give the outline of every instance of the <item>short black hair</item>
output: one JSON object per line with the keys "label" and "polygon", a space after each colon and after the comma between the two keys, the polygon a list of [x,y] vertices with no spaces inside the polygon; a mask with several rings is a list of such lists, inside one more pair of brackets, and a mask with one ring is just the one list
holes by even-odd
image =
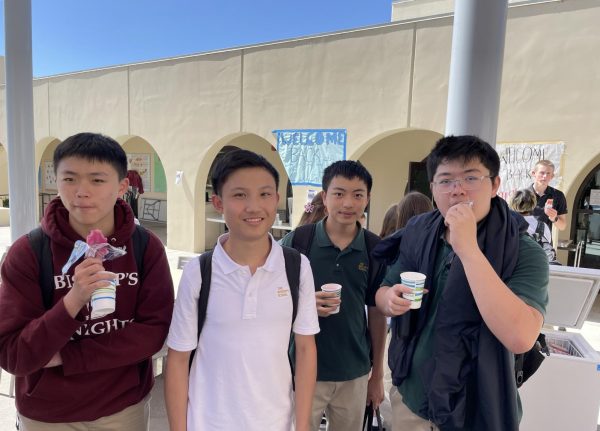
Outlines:
{"label": "short black hair", "polygon": [[370,194],[372,186],[372,176],[364,166],[357,161],[347,160],[340,161],[336,161],[324,169],[322,180],[322,187],[326,192],[333,178],[337,176],[340,176],[349,180],[356,178],[358,178],[366,184],[368,193]]}
{"label": "short black hair", "polygon": [[469,135],[462,135],[460,136],[449,136],[439,139],[427,158],[427,169],[429,182],[432,182],[435,174],[440,164],[456,161],[461,161],[465,163],[476,160],[482,163],[490,172],[490,176],[492,180],[499,175],[500,161],[498,154],[492,146],[483,140],[475,136]]}
{"label": "short black hair", "polygon": [[227,152],[216,162],[211,175],[211,182],[214,194],[221,196],[222,187],[227,180],[229,176],[238,170],[246,168],[262,168],[272,175],[275,181],[277,190],[279,186],[279,173],[271,163],[263,156],[248,150],[239,149]]}
{"label": "short black hair", "polygon": [[124,150],[114,139],[98,133],[91,133],[87,132],[73,135],[67,138],[61,143],[56,148],[53,155],[54,169],[55,174],[61,161],[66,158],[72,157],[85,159],[89,161],[95,161],[109,163],[117,172],[120,181],[127,176],[127,156]]}

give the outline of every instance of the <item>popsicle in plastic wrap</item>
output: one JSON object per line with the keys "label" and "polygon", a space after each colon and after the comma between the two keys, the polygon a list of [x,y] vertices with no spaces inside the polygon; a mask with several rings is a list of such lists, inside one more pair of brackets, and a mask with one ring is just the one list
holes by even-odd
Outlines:
{"label": "popsicle in plastic wrap", "polygon": [[114,247],[108,244],[107,238],[103,235],[101,231],[97,229],[93,229],[87,237],[87,243],[79,240],[75,242],[74,248],[68,260],[62,269],[63,275],[67,273],[70,267],[83,256],[88,257],[97,257],[102,259],[102,261],[112,260],[118,257],[125,255],[127,252],[122,249]]}

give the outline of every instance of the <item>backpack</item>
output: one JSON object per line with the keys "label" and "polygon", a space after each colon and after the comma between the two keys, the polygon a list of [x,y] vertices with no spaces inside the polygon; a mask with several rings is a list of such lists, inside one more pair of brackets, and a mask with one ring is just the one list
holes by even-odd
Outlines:
{"label": "backpack", "polygon": [[[27,235],[30,245],[34,252],[37,258],[39,266],[39,281],[44,308],[48,310],[52,308],[54,291],[53,274],[54,276],[52,257],[50,245],[50,239],[46,233],[44,233],[40,226],[27,233]],[[135,225],[135,230],[132,236],[133,250],[137,267],[141,282],[143,278],[143,259],[148,241],[148,233],[145,228],[139,225]]]}
{"label": "backpack", "polygon": [[551,356],[546,342],[544,333],[540,333],[532,349],[524,353],[515,355],[515,379],[517,388],[520,388],[524,382],[528,380],[537,370],[545,358],[544,355]]}
{"label": "backpack", "polygon": [[[294,232],[291,246],[303,254],[307,256],[310,251],[316,228],[316,224],[313,223],[297,227]],[[377,278],[381,270],[381,264],[378,260],[371,258],[371,252],[374,248],[381,240],[379,236],[364,228],[365,237],[366,251],[369,259],[368,276],[368,287],[371,287],[377,280]]]}
{"label": "backpack", "polygon": [[[206,318],[207,309],[211,283],[212,269],[212,259],[213,251],[209,251],[199,255],[201,279],[201,287],[199,295],[198,304],[197,336],[199,341]],[[286,273],[292,301],[292,326],[297,314],[299,295],[301,260],[300,253],[290,247],[282,246],[284,256]],[[191,369],[192,362],[197,349],[193,349],[190,355],[189,364],[189,369]],[[291,358],[289,358],[292,371],[292,377],[294,374]],[[292,332],[289,338],[293,341]]]}

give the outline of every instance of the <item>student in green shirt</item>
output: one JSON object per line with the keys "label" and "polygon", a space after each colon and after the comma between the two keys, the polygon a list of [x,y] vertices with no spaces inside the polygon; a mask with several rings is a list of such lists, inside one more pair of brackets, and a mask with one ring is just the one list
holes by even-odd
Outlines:
{"label": "student in green shirt", "polygon": [[[393,317],[389,361],[394,386],[390,392],[393,414],[393,428],[397,430],[518,430],[520,407],[514,376],[514,355],[531,349],[541,329],[547,304],[548,264],[543,250],[526,234],[527,222],[495,194],[500,186],[498,153],[488,144],[475,136],[451,136],[440,139],[428,157],[427,166],[431,188],[438,210],[413,218],[401,233],[397,260],[389,269],[376,296],[377,307],[385,314]],[[401,283],[400,274],[405,271],[421,272],[427,276],[425,287],[428,291],[419,309],[410,309],[411,302],[401,296],[411,290]]]}
{"label": "student in green shirt", "polygon": [[[327,416],[330,431],[361,431],[365,405],[371,403],[377,408],[383,399],[383,355],[387,325],[385,318],[375,307],[374,294],[379,287],[383,274],[382,270],[369,284],[369,269],[371,262],[367,247],[367,238],[379,238],[362,227],[359,221],[368,203],[372,184],[371,174],[356,161],[337,161],[326,168],[323,175],[323,200],[328,216],[314,225],[313,237],[307,255],[311,263],[315,284],[320,333],[316,335],[317,353],[317,382],[312,410],[311,429],[318,430],[324,410]],[[341,301],[330,293],[322,292],[320,288],[325,283],[342,284]],[[282,245],[293,246],[295,230],[282,239]],[[365,313],[365,305],[368,305],[368,325]],[[340,305],[339,313],[332,312]],[[371,344],[373,362],[370,358]]]}

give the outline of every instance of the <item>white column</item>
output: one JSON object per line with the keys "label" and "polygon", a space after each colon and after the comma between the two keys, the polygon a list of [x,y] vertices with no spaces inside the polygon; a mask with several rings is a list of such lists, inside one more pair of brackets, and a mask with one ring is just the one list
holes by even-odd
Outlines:
{"label": "white column", "polygon": [[31,0],[4,0],[5,22],[5,49],[6,91],[8,172],[10,203],[10,217],[11,237],[13,241],[36,226],[36,189],[37,173],[35,169],[35,151],[33,113],[32,66]]}
{"label": "white column", "polygon": [[476,135],[495,146],[497,129],[506,26],[508,4],[508,0],[456,0],[455,7],[446,124],[445,135],[460,135],[467,134]]}

